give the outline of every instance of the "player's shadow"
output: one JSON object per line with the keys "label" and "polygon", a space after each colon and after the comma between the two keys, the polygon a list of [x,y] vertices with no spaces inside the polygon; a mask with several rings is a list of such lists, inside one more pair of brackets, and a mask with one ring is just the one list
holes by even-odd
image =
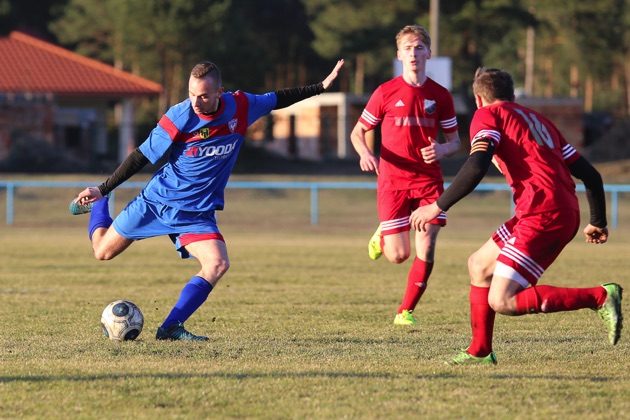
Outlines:
{"label": "player's shadow", "polygon": [[[210,379],[214,378],[236,380],[298,378],[359,379],[408,379],[407,375],[396,374],[384,372],[346,372],[324,371],[299,371],[297,372],[245,372],[241,373],[227,372],[193,373],[143,373],[133,374],[115,373],[76,375],[41,375],[19,376],[0,376],[0,383],[22,382],[27,383],[67,381],[82,382],[105,381],[125,379],[171,379],[175,380],[182,379]],[[500,380],[531,379],[562,381],[584,381],[602,383],[616,381],[620,378],[601,376],[579,375],[539,374],[489,373],[488,378]],[[438,373],[415,375],[413,379],[426,380],[436,380],[443,379],[450,380],[460,378],[464,379],[470,377],[469,370],[459,372],[455,366],[452,371],[444,371]]]}
{"label": "player's shadow", "polygon": [[[346,372],[324,371],[306,371],[302,372],[245,372],[241,373],[225,372],[195,373],[141,373],[135,374],[113,373],[78,375],[40,375],[18,376],[0,376],[0,383],[25,382],[46,382],[67,381],[82,382],[105,381],[125,379],[143,379],[147,378],[158,379],[210,379],[214,378],[238,380],[261,379],[303,378],[354,379],[393,379],[402,378],[401,375],[384,372]],[[452,379],[462,375],[445,372],[435,374],[421,375],[417,376],[418,379]]]}

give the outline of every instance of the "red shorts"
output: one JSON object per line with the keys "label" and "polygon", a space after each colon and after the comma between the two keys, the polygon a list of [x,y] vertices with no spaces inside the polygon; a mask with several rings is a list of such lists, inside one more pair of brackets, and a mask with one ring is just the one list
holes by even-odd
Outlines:
{"label": "red shorts", "polygon": [[[437,200],[443,191],[443,187],[441,184],[433,188],[418,190],[419,189],[409,190],[377,191],[377,202],[378,216],[381,223],[381,235],[389,235],[410,230],[410,226],[409,217],[414,210],[421,206],[430,204]],[[441,212],[439,216],[429,223],[445,227],[447,218],[445,212]]]}
{"label": "red shorts", "polygon": [[206,233],[198,234],[189,233],[185,234],[179,234],[179,240],[180,246],[185,246],[191,243],[196,242],[207,240],[219,240],[225,243],[225,241],[221,233]]}
{"label": "red shorts", "polygon": [[[502,249],[497,259],[498,264],[495,272],[519,282],[522,286],[535,285],[544,272],[555,260],[564,248],[575,236],[579,227],[579,211],[570,209],[545,212],[520,218],[514,217],[506,222],[493,234],[492,239]],[[512,275],[508,274],[512,270]]]}
{"label": "red shorts", "polygon": [[208,240],[217,240],[225,242],[224,238],[221,233],[217,232],[212,232],[208,233],[195,233],[173,234],[169,235],[170,239],[174,244],[176,249],[180,255],[182,259],[190,258],[190,254],[185,247],[190,244],[196,242]]}

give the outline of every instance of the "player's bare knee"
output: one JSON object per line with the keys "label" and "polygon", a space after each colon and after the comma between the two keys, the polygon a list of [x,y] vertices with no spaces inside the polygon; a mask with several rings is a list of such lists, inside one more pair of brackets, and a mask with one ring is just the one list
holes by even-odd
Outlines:
{"label": "player's bare knee", "polygon": [[102,261],[110,260],[114,258],[116,254],[108,250],[109,249],[94,248],[93,251],[95,259]]}
{"label": "player's bare knee", "polygon": [[385,253],[386,258],[392,263],[396,264],[400,264],[404,262],[409,258],[410,254],[409,252],[401,251],[396,251],[398,252]]}
{"label": "player's bare knee", "polygon": [[471,280],[475,280],[480,282],[491,276],[492,272],[489,272],[489,267],[480,259],[478,257],[476,253],[471,254],[467,260],[468,270]]}
{"label": "player's bare knee", "polygon": [[490,295],[488,299],[489,306],[497,313],[504,315],[514,315],[515,313],[514,309],[510,303],[510,301],[507,297],[499,296],[500,297]]}
{"label": "player's bare knee", "polygon": [[210,278],[218,280],[221,277],[229,270],[230,264],[228,260],[222,259],[216,259],[203,264],[202,269],[203,277],[207,279]]}
{"label": "player's bare knee", "polygon": [[489,296],[488,301],[489,306],[496,312],[502,314],[505,308],[504,303],[501,298],[497,298],[492,296]]}

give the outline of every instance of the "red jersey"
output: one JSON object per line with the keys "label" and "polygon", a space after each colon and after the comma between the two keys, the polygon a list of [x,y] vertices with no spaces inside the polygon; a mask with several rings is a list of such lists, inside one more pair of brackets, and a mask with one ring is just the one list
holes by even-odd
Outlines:
{"label": "red jersey", "polygon": [[580,155],[575,148],[568,143],[552,122],[539,113],[513,102],[500,102],[477,109],[474,115],[470,127],[471,145],[482,138],[491,139],[495,145],[495,163],[505,177],[513,192],[517,217],[561,209],[579,209],[573,180],[567,165],[578,159]]}
{"label": "red jersey", "polygon": [[456,132],[458,127],[452,97],[448,90],[429,78],[419,87],[410,85],[400,76],[379,86],[371,96],[359,120],[362,124],[370,130],[381,124],[382,140],[379,167],[378,188],[382,190],[402,190],[423,188],[436,184],[443,184],[441,169],[438,162],[428,164],[424,162],[420,150],[430,144],[429,137],[437,139],[439,126],[445,132]]}

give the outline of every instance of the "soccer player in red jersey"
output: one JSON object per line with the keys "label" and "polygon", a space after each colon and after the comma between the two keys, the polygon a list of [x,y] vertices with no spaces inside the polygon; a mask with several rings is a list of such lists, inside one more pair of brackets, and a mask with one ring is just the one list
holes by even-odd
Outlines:
{"label": "soccer player in red jersey", "polygon": [[[417,25],[403,27],[396,36],[397,58],[402,62],[403,74],[383,84],[374,91],[351,134],[351,141],[360,158],[360,166],[363,171],[374,171],[377,175],[377,205],[380,224],[369,243],[368,252],[371,259],[378,259],[383,253],[391,263],[399,264],[407,260],[411,254],[409,216],[419,205],[434,202],[443,190],[443,180],[439,160],[457,151],[460,145],[457,123],[452,97],[448,90],[428,77],[425,70],[427,61],[431,56],[431,39],[425,28]],[[416,254],[408,275],[406,290],[394,321],[395,325],[415,325],[416,321],[413,312],[426,287],[433,267],[436,241],[440,227],[446,224],[446,213],[440,213],[431,221],[425,231],[415,233],[415,244]],[[366,133],[381,125],[382,138],[380,158],[376,157],[366,143]],[[446,140],[442,144],[436,141],[440,127]]]}
{"label": "soccer player in red jersey", "polygon": [[483,246],[469,257],[468,266],[471,283],[469,296],[472,337],[471,345],[452,359],[451,364],[496,364],[496,358],[491,346],[495,312],[506,315],[559,312],[588,308],[596,310],[607,326],[610,344],[616,344],[620,337],[622,326],[621,300],[622,288],[613,282],[590,288],[571,288],[537,285],[539,279],[579,230],[579,209],[572,175],[584,182],[590,210],[590,221],[583,230],[587,243],[602,244],[608,240],[604,190],[601,177],[597,170],[568,143],[552,122],[540,114],[514,102],[513,81],[509,73],[501,70],[481,68],[476,72],[473,87],[477,108],[470,126],[471,149],[469,157],[450,186],[436,201],[413,212],[410,219],[412,228],[426,230],[427,224],[473,190],[486,173],[491,162],[495,163],[511,187],[515,204],[515,215],[501,226]]}

